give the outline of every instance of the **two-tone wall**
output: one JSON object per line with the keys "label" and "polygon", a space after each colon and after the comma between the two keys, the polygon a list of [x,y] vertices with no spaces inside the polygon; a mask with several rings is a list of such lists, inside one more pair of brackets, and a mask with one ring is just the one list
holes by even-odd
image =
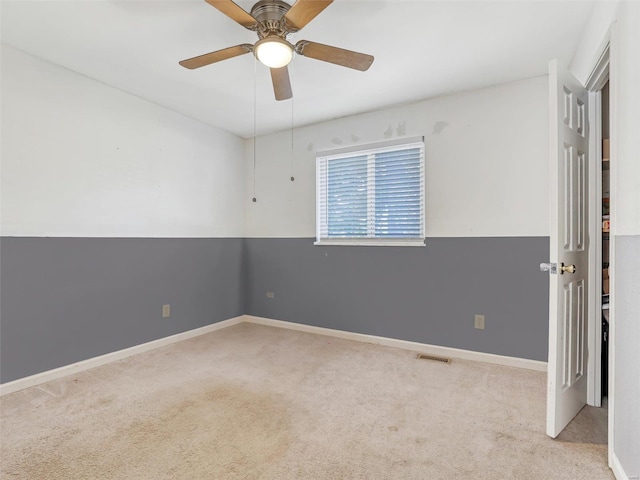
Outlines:
{"label": "two-tone wall", "polygon": [[640,409],[637,404],[640,394],[640,265],[640,3],[631,1],[597,2],[587,22],[570,68],[580,81],[586,82],[606,42],[610,42],[610,62],[609,71],[611,114],[611,237],[612,254],[611,271],[610,363],[612,368],[610,391],[613,416],[610,426],[613,435],[610,439],[610,462],[619,478],[640,478]]}
{"label": "two-tone wall", "polygon": [[[245,264],[247,269],[246,310],[248,314],[355,332],[539,360],[547,359],[548,311],[548,277],[537,270],[540,262],[548,261],[548,89],[546,76],[449,96],[350,117],[257,138],[255,147],[249,143],[246,158]],[[426,247],[315,246],[315,152],[412,136],[424,136],[426,161]],[[486,330],[474,329],[474,314],[486,315]]]}
{"label": "two-tone wall", "polygon": [[[237,137],[3,45],[2,50],[2,237],[0,241],[0,382],[5,382],[244,314],[242,271],[243,201],[241,186],[243,179],[243,140]],[[162,304],[171,304],[171,318],[162,318]]]}
{"label": "two-tone wall", "polygon": [[613,312],[615,353],[614,358],[615,377],[614,443],[616,455],[629,478],[640,478],[640,458],[637,453],[640,449],[640,409],[637,404],[640,397],[640,270],[640,4],[636,2],[624,2],[618,13],[617,51],[613,58],[616,71],[615,94],[616,110],[613,159],[617,160],[612,172],[614,194],[612,212],[614,254],[612,295],[615,299],[615,308]]}
{"label": "two-tone wall", "polygon": [[[295,129],[285,132],[257,138],[254,172],[254,144],[8,47],[3,47],[2,240],[0,247],[2,294],[0,345],[1,381],[5,382],[243,314],[249,314],[368,334],[545,361],[547,346],[548,276],[537,272],[537,264],[548,259],[547,80],[541,77]],[[315,233],[315,151],[420,134],[426,145],[427,237],[426,247],[317,247],[312,244]],[[486,315],[486,330],[473,329],[474,314]],[[161,305],[171,304],[171,318],[161,318]]]}

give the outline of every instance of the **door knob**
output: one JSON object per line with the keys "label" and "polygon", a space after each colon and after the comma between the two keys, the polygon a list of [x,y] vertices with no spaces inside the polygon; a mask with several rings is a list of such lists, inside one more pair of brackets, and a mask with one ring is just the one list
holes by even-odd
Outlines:
{"label": "door knob", "polygon": [[561,262],[560,269],[559,268],[561,274],[563,274],[565,272],[573,274],[577,271],[576,270],[575,265],[566,265],[566,266],[562,263]]}

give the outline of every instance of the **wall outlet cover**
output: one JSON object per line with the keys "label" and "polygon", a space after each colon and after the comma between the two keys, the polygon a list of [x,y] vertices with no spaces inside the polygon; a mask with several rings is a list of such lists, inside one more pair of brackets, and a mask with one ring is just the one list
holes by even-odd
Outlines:
{"label": "wall outlet cover", "polygon": [[475,315],[474,320],[474,325],[476,329],[480,329],[484,330],[485,328],[485,316],[483,315]]}
{"label": "wall outlet cover", "polygon": [[171,316],[170,304],[166,304],[162,306],[162,318],[167,318]]}

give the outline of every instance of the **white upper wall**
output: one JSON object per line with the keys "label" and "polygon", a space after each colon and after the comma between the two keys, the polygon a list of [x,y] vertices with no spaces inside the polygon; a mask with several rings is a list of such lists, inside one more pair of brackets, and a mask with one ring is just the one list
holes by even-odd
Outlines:
{"label": "white upper wall", "polygon": [[[612,136],[612,180],[613,201],[612,208],[612,232],[616,235],[640,235],[640,2],[622,2],[618,14],[616,29],[615,48],[612,60],[613,67],[616,71],[615,80],[611,86],[611,104],[615,103],[615,116],[611,122]],[[640,473],[640,461],[636,458],[638,469]],[[640,440],[640,434],[636,438],[636,445]]]}
{"label": "white upper wall", "polygon": [[582,83],[586,82],[607,40],[613,24],[614,36],[612,40],[611,65],[611,102],[613,106],[611,123],[612,175],[612,187],[615,203],[612,207],[612,232],[617,235],[640,235],[640,162],[637,157],[640,145],[640,7],[637,1],[608,1],[595,3],[593,10],[586,23],[570,67],[571,71]]}
{"label": "white upper wall", "polygon": [[2,126],[1,169],[2,177],[1,234],[8,236],[202,237],[240,237],[243,233],[243,198],[240,186],[243,182],[243,142],[240,138],[60,67],[40,60],[9,47],[2,45]]}
{"label": "white upper wall", "polygon": [[597,60],[605,41],[605,37],[616,17],[618,8],[618,1],[599,1],[594,4],[592,11],[585,24],[569,68],[576,78],[584,85],[587,81]]}
{"label": "white upper wall", "polygon": [[256,151],[255,188],[256,204],[251,201],[254,192],[253,141],[246,141],[246,237],[315,237],[315,152],[355,145],[379,142],[390,138],[424,136],[426,151],[426,227],[428,236],[545,236],[549,234],[548,143],[548,80],[545,76],[387,109],[300,128],[293,130],[293,152],[291,132],[283,132],[257,138]]}

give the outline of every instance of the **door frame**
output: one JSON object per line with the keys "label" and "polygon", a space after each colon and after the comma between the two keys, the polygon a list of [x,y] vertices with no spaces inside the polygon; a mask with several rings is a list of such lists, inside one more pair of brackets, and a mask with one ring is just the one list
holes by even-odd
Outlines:
{"label": "door frame", "polygon": [[[615,472],[619,471],[615,459],[614,431],[615,407],[615,241],[616,220],[615,218],[616,196],[617,123],[616,119],[617,107],[617,45],[616,24],[614,20],[604,36],[585,85],[596,108],[590,108],[589,121],[597,129],[591,140],[590,151],[590,186],[598,187],[597,196],[594,192],[592,200],[596,205],[601,193],[601,167],[596,163],[601,161],[601,101],[600,90],[609,79],[610,160],[610,213],[611,225],[609,238],[610,246],[610,286],[608,381],[608,464]],[[591,354],[588,364],[588,398],[589,405],[596,405],[595,396],[600,387],[601,362],[599,353],[601,350],[600,337],[595,337],[597,327],[601,333],[601,245],[601,210],[590,210],[590,235],[597,240],[590,243],[590,292],[591,296],[589,304],[589,335],[593,331],[594,337],[589,339],[590,349],[593,341],[599,355],[594,355],[595,364],[591,362]],[[600,222],[596,225],[597,217]]]}
{"label": "door frame", "polygon": [[589,227],[590,240],[589,245],[589,277],[588,342],[589,346],[587,388],[587,404],[600,408],[602,396],[601,384],[602,368],[601,360],[602,312],[602,212],[601,206],[602,186],[602,98],[601,91],[609,79],[610,47],[608,36],[606,42],[593,70],[585,85],[588,91],[589,99],[590,150],[589,161]]}

